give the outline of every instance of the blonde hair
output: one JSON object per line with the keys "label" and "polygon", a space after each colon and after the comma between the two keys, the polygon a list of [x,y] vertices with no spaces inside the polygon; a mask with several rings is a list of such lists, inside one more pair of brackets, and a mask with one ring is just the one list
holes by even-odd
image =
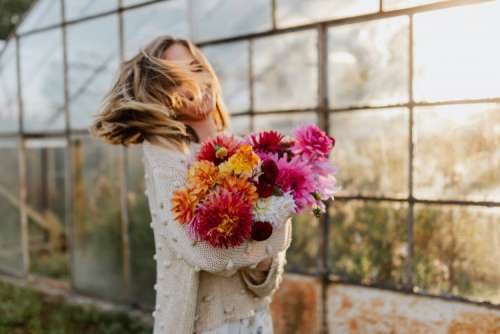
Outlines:
{"label": "blonde hair", "polygon": [[[188,40],[165,35],[155,38],[130,59],[122,62],[111,90],[107,93],[102,101],[100,110],[89,129],[92,134],[113,145],[120,145],[139,144],[145,140],[151,143],[168,147],[176,147],[182,150],[186,150],[186,144],[190,139],[188,128],[179,118],[179,110],[183,107],[186,98],[172,89],[181,85],[192,95],[195,103],[201,102],[202,94],[199,82],[210,82],[215,100],[215,109],[212,114],[218,131],[223,131],[229,127],[229,117],[222,99],[220,85],[212,67],[198,47]],[[186,47],[192,56],[198,63],[194,65],[183,62],[163,59],[162,56],[167,49],[174,44],[180,44]],[[190,66],[195,69],[192,72]]]}

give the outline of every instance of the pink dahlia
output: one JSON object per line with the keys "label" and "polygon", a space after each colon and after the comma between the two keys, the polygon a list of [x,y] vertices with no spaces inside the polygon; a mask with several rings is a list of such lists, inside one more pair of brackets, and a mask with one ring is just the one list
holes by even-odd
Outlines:
{"label": "pink dahlia", "polygon": [[291,191],[297,208],[296,212],[299,213],[316,202],[312,194],[315,190],[315,180],[312,170],[308,161],[299,156],[293,156],[290,161],[285,157],[279,158],[275,155],[275,161],[279,171],[278,175],[276,179],[276,183],[283,192]]}
{"label": "pink dahlia", "polygon": [[267,153],[277,153],[281,157],[287,149],[287,144],[284,140],[284,136],[277,131],[273,130],[250,134],[243,140],[252,146],[255,152],[262,158],[267,156],[266,152]]}
{"label": "pink dahlia", "polygon": [[312,159],[323,158],[327,157],[334,145],[334,139],[321,130],[319,127],[314,124],[308,124],[310,125],[299,126],[292,131],[295,138],[295,142],[291,149],[293,153],[303,155],[308,158]]}
{"label": "pink dahlia", "polygon": [[252,214],[252,203],[248,201],[243,193],[229,190],[224,187],[217,187],[214,191],[209,194],[200,204],[197,208],[195,214],[196,218],[189,225],[189,233],[197,239],[205,240],[215,247],[223,248],[236,247],[251,237],[253,217]]}
{"label": "pink dahlia", "polygon": [[196,160],[207,160],[213,162],[216,166],[225,161],[229,159],[237,150],[241,146],[242,142],[240,141],[231,134],[222,133],[218,135],[215,138],[204,141],[199,150],[197,155]]}

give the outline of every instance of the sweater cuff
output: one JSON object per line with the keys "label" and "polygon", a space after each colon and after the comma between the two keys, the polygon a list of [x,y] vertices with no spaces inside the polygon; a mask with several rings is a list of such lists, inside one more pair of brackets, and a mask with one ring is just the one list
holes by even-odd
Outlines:
{"label": "sweater cuff", "polygon": [[253,292],[256,296],[260,297],[264,297],[269,295],[273,293],[278,286],[281,281],[284,268],[284,263],[286,252],[282,251],[277,253],[273,258],[270,268],[264,281],[260,283],[256,282],[255,275],[251,274],[257,269],[252,269],[248,267],[243,268],[239,271],[243,281],[249,290]]}

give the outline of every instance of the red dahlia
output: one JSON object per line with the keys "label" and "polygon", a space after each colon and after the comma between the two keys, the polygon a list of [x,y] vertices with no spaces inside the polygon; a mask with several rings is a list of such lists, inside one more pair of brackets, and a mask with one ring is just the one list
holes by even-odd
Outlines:
{"label": "red dahlia", "polygon": [[222,248],[236,247],[251,237],[252,227],[252,203],[248,201],[243,193],[229,190],[223,187],[217,187],[214,192],[210,193],[197,208],[195,215],[198,217],[192,223],[190,227],[191,232],[199,239],[208,241],[212,246]]}
{"label": "red dahlia", "polygon": [[207,160],[213,162],[216,166],[225,161],[235,153],[237,149],[241,146],[241,142],[237,139],[231,134],[227,134],[223,133],[218,135],[214,138],[207,141],[208,142],[203,143],[198,152],[196,160]]}

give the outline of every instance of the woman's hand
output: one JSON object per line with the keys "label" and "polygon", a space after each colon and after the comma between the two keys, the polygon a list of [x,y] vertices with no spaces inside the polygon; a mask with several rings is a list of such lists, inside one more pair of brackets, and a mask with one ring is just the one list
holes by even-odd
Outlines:
{"label": "woman's hand", "polygon": [[255,269],[259,270],[260,271],[267,271],[269,270],[272,263],[272,259],[273,258],[269,257],[263,260],[258,263]]}
{"label": "woman's hand", "polygon": [[184,104],[182,108],[176,112],[178,114],[177,118],[182,121],[189,121],[196,122],[205,120],[215,109],[215,101],[214,92],[209,85],[202,90],[202,98],[200,102],[196,103],[194,100],[194,98],[190,92],[181,87],[177,88],[184,97]]}
{"label": "woman's hand", "polygon": [[263,283],[266,279],[272,263],[272,259],[273,258],[269,257],[262,260],[254,267],[255,266],[244,267],[240,269],[244,271],[247,277],[252,283],[253,284],[259,284]]}

